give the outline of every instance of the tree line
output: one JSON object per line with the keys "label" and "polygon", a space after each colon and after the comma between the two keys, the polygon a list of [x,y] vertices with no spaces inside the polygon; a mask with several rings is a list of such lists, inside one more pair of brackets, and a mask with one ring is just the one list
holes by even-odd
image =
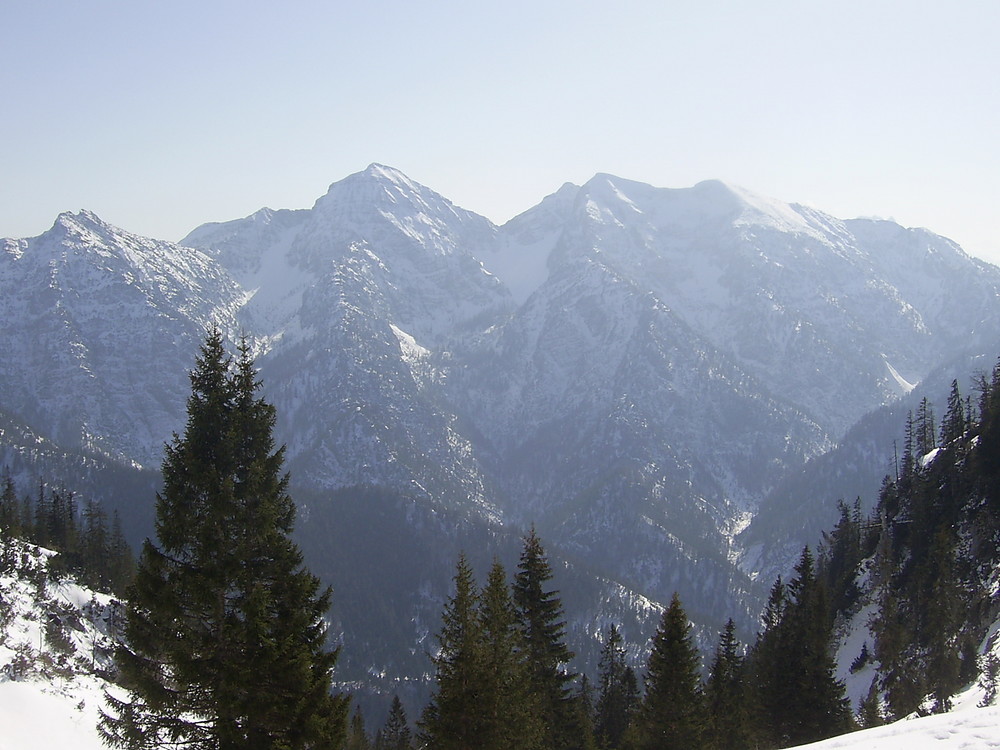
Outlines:
{"label": "tree line", "polygon": [[[830,651],[832,625],[825,584],[818,575],[812,552],[805,548],[790,582],[775,581],[756,642],[747,648],[738,642],[731,618],[723,628],[704,679],[702,657],[694,640],[691,624],[676,593],[662,613],[639,681],[628,661],[621,633],[615,623],[606,627],[596,683],[567,669],[572,655],[566,644],[562,606],[557,592],[548,588],[552,573],[535,532],[528,534],[517,572],[509,584],[501,564],[495,561],[481,591],[464,556],[457,562],[453,594],[445,606],[435,665],[435,693],[417,723],[414,748],[556,748],[560,750],[693,748],[722,749],[781,747],[813,741],[851,730],[855,723]],[[366,747],[362,738],[353,747]]]}
{"label": "tree line", "polygon": [[[89,497],[81,504],[72,491],[49,486],[44,480],[40,480],[35,494],[19,493],[9,469],[5,468],[0,479],[0,545],[6,550],[11,548],[4,541],[17,538],[60,553],[50,562],[50,569],[54,574],[66,573],[74,575],[81,583],[96,590],[123,593],[131,579],[134,564],[132,551],[124,536],[117,510],[110,518],[99,501]],[[11,569],[13,561],[0,554],[0,569]]]}
{"label": "tree line", "polygon": [[[816,554],[804,547],[789,581],[775,580],[761,618],[761,628],[752,643],[740,644],[732,619],[722,629],[714,653],[704,660],[693,642],[690,623],[676,594],[661,616],[640,680],[628,664],[617,626],[606,628],[596,684],[566,670],[571,653],[562,641],[561,606],[554,591],[545,595],[550,618],[561,626],[549,632],[547,654],[562,654],[560,659],[539,660],[529,642],[530,625],[524,597],[525,555],[542,559],[540,544],[533,531],[525,541],[525,554],[508,593],[502,567],[496,562],[479,592],[465,558],[460,558],[439,638],[435,696],[418,722],[414,747],[626,748],[778,748],[807,743],[910,715],[949,710],[952,696],[979,676],[988,701],[996,700],[1000,663],[976,653],[996,610],[990,590],[1000,555],[1000,362],[990,375],[975,380],[976,399],[963,396],[954,380],[940,425],[926,397],[908,417],[895,475],[886,477],[872,513],[863,515],[860,502],[839,504],[839,521],[822,539]],[[852,660],[851,672],[874,666],[870,691],[857,707],[850,706],[834,660],[834,632],[856,618],[865,602],[875,604],[869,638]],[[559,692],[541,690],[543,684],[560,686]],[[537,680],[542,663],[548,680]]]}
{"label": "tree line", "polygon": [[[937,426],[932,406],[925,398],[908,417],[901,454],[895,475],[884,479],[875,510],[859,529],[843,518],[835,531],[835,546],[852,558],[867,561],[873,600],[877,609],[872,623],[873,641],[869,657],[879,667],[870,694],[884,696],[884,711],[874,718],[900,718],[914,712],[938,712],[950,709],[952,696],[984,670],[977,649],[996,613],[991,592],[1000,552],[1000,362],[990,374],[980,374],[974,381],[975,398],[962,396],[957,381],[952,382],[944,416]],[[843,542],[847,537],[860,540],[861,550],[852,551],[857,542]]]}

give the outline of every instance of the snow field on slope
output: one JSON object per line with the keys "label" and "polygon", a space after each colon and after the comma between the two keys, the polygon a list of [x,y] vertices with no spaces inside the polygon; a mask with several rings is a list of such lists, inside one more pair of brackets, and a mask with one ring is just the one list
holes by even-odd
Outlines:
{"label": "snow field on slope", "polygon": [[[38,586],[23,576],[0,574],[0,594],[4,610],[0,622],[9,617],[6,628],[0,632],[0,750],[28,750],[72,748],[76,750],[96,750],[104,747],[96,728],[103,701],[104,681],[87,673],[98,649],[107,650],[110,644],[104,632],[111,597],[94,593],[71,582],[46,577],[45,587]],[[16,542],[17,547],[12,557],[21,568],[37,571],[46,566],[53,552]],[[62,633],[71,645],[68,653],[62,653],[49,643],[44,633],[44,623],[58,616],[64,623]]]}

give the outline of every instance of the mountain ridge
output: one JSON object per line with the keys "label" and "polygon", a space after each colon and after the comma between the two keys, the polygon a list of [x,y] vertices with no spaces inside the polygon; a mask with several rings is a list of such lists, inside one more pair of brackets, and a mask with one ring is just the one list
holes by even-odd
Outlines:
{"label": "mountain ridge", "polygon": [[[0,405],[55,442],[155,466],[163,442],[181,426],[189,369],[206,326],[214,321],[233,338],[245,335],[257,357],[265,393],[278,409],[277,435],[296,485],[310,489],[302,513],[320,526],[331,522],[353,487],[374,488],[397,497],[386,514],[419,504],[424,509],[514,532],[535,522],[556,555],[587,562],[587,570],[650,601],[663,603],[678,588],[689,611],[704,624],[739,611],[745,628],[760,600],[759,582],[736,564],[739,531],[785,475],[829,450],[864,413],[897,399],[944,361],[994,344],[987,332],[1000,327],[1000,269],[971,259],[956,244],[932,234],[864,220],[843,221],[808,207],[774,201],[715,180],[680,189],[658,188],[600,173],[580,187],[569,183],[499,228],[388,167],[373,165],[336,183],[308,209],[261,209],[245,218],[199,226],[178,244],[138,238],[85,213],[64,221],[94,225],[65,235],[0,241]],[[51,286],[50,262],[71,280],[73,284]],[[577,614],[591,633],[603,615],[594,611]],[[360,529],[378,557],[378,529]]]}

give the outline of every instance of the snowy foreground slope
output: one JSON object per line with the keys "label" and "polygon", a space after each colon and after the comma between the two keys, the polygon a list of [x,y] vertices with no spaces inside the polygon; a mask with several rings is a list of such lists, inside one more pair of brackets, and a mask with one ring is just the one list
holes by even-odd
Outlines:
{"label": "snowy foreground slope", "polygon": [[0,750],[36,750],[40,748],[72,748],[76,750],[96,750],[105,748],[98,735],[96,725],[101,697],[100,681],[94,678],[84,679],[75,680],[71,690],[61,690],[45,683],[32,681],[24,682],[0,681]]}
{"label": "snowy foreground slope", "polygon": [[106,683],[94,673],[108,664],[111,642],[107,634],[112,612],[110,597],[92,592],[70,581],[50,574],[48,565],[52,552],[19,542],[0,543],[0,554],[13,565],[0,567],[0,652],[0,750],[73,748],[79,750],[103,748],[96,728]]}
{"label": "snowy foreground slope", "polygon": [[803,746],[812,750],[830,750],[834,748],[850,750],[924,750],[934,748],[960,748],[964,750],[982,750],[1000,747],[1000,707],[974,708],[966,710],[957,710],[951,713],[901,721],[890,725],[862,731]]}

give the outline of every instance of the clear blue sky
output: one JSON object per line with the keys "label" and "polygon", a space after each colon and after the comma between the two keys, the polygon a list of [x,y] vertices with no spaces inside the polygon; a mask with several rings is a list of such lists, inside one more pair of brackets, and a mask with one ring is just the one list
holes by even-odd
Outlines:
{"label": "clear blue sky", "polygon": [[46,230],[60,211],[87,208],[130,231],[175,241],[199,224],[244,216],[261,207],[308,208],[333,182],[374,162],[389,164],[461,205],[501,223],[568,181],[580,184],[599,171],[671,188],[717,177],[782,200],[805,202],[843,218],[864,215],[890,216],[906,226],[926,226],[958,241],[971,253],[1000,262],[1000,2],[706,0],[617,2],[442,2],[189,0],[3,0],[0,11],[0,237],[32,236]]}

